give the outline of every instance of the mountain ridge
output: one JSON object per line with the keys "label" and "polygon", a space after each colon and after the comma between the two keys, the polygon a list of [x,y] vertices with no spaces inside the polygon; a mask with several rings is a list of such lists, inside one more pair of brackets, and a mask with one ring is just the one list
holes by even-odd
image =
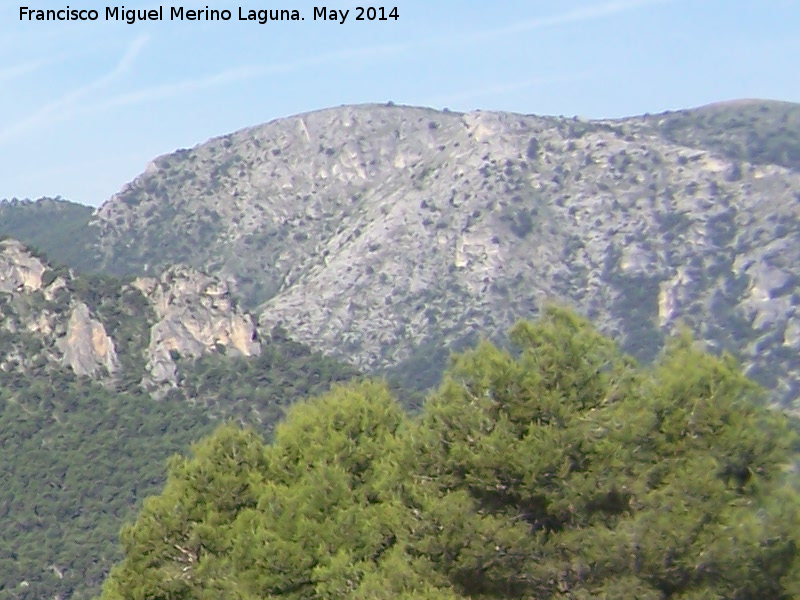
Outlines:
{"label": "mountain ridge", "polygon": [[[7,449],[0,464],[0,513],[11,525],[0,529],[0,598],[89,597],[117,555],[117,523],[163,482],[163,460],[224,420],[248,423],[269,434],[289,403],[365,373],[390,375],[399,386],[427,390],[438,381],[450,353],[485,337],[503,344],[508,324],[533,316],[552,300],[577,309],[644,363],[660,353],[664,339],[685,326],[712,350],[732,352],[770,393],[769,401],[797,413],[800,408],[800,104],[746,102],[623,119],[590,120],[479,111],[459,113],[373,104],[329,109],[248,128],[153,160],[149,168],[96,211],[57,199],[0,202],[0,235],[18,239],[0,240],[0,440]],[[419,407],[419,394],[402,392],[407,408]]]}
{"label": "mountain ridge", "polygon": [[281,324],[296,338],[363,368],[396,371],[406,378],[433,364],[417,386],[430,386],[447,359],[443,347],[457,348],[484,334],[498,341],[515,318],[535,316],[544,301],[559,300],[598,320],[600,326],[643,361],[655,356],[665,336],[685,323],[714,350],[730,350],[787,405],[798,397],[796,288],[799,274],[790,266],[797,247],[800,158],[800,104],[742,98],[654,115],[595,120],[484,111],[459,112],[373,103],[316,110],[246,128],[154,159],[143,172],[92,213],[83,268],[118,275],[153,275],[175,264],[185,264],[217,276],[258,317],[261,331]]}
{"label": "mountain ridge", "polygon": [[621,119],[586,120],[478,111],[463,113],[373,103],[320,110],[251,127],[155,159],[146,170],[94,213],[101,269],[122,275],[184,262],[222,277],[258,313],[261,328],[283,325],[296,338],[367,369],[394,369],[419,360],[416,348],[457,346],[476,336],[499,337],[516,318],[535,316],[545,301],[564,301],[591,317],[643,361],[654,357],[666,336],[685,322],[714,349],[733,351],[755,377],[776,390],[783,404],[797,399],[800,367],[792,356],[797,325],[794,272],[789,259],[797,254],[800,107],[791,104],[748,102]]}

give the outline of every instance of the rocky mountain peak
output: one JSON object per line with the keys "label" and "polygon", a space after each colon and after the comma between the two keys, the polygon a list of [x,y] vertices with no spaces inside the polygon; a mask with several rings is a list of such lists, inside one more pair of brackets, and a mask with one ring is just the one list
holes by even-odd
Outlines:
{"label": "rocky mountain peak", "polygon": [[[498,340],[516,318],[534,317],[544,302],[557,301],[579,309],[642,361],[655,357],[667,335],[686,324],[713,350],[730,350],[784,404],[800,403],[800,360],[797,355],[800,260],[800,105],[749,99],[631,118],[595,120],[479,111],[463,113],[390,105],[344,106],[272,121],[160,157],[94,214],[90,250],[79,253],[95,260],[94,269],[124,275],[156,274],[171,264],[186,264],[221,278],[266,329],[281,324],[298,340],[346,359],[362,368],[432,374],[421,385],[433,384],[447,354],[435,355],[435,348],[456,347],[482,334]],[[16,222],[31,224],[34,212],[11,204],[3,210]]]}
{"label": "rocky mountain peak", "polygon": [[789,104],[746,102],[627,119],[593,120],[476,111],[465,114],[421,108],[375,105],[340,107],[273,121],[161,157],[94,214],[103,269],[137,273],[181,262],[223,278],[250,308],[257,307],[261,328],[283,325],[296,339],[374,370],[406,364],[440,364],[423,349],[458,344],[479,334],[497,338],[517,318],[534,316],[545,302],[555,300],[579,308],[638,357],[647,360],[656,355],[666,335],[685,323],[713,349],[734,351],[754,376],[775,390],[784,403],[800,396],[800,364],[793,349],[800,316],[796,314],[800,234],[800,108]]}

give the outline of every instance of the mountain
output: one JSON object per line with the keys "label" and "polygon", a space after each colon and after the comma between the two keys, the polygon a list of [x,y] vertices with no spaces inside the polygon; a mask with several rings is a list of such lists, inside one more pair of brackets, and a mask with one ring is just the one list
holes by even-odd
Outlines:
{"label": "mountain", "polygon": [[166,459],[209,433],[221,421],[247,422],[269,436],[291,402],[325,391],[334,383],[360,377],[357,371],[287,339],[280,330],[258,336],[251,315],[238,308],[223,282],[186,267],[174,267],[157,276],[122,279],[93,275],[79,275],[64,266],[54,266],[16,240],[0,240],[0,448],[0,599],[90,598],[120,554],[117,542],[119,527],[141,508],[142,499],[158,491],[165,480]]}
{"label": "mountain", "polygon": [[741,101],[670,113],[613,120],[588,120],[478,111],[464,114],[390,105],[345,106],[282,119],[227,135],[159,158],[94,213],[99,270],[116,275],[154,273],[174,263],[187,264],[222,278],[258,316],[262,331],[279,324],[294,338],[361,368],[394,373],[423,389],[437,379],[449,348],[457,348],[482,335],[498,340],[514,319],[536,315],[545,301],[554,300],[577,307],[642,361],[656,356],[666,335],[686,325],[713,350],[734,352],[750,375],[772,390],[777,403],[800,408],[800,279],[800,105],[761,101]]}
{"label": "mountain", "polygon": [[220,421],[248,422],[268,437],[290,403],[367,372],[389,374],[406,408],[418,409],[420,395],[404,388],[427,389],[440,378],[448,353],[484,336],[505,344],[505,331],[515,320],[536,315],[548,301],[572,305],[644,362],[657,356],[667,336],[686,325],[714,351],[730,350],[781,406],[800,410],[800,105],[761,101],[744,101],[610,121],[475,111],[467,114],[391,105],[346,106],[273,121],[155,159],[146,170],[96,211],[58,199],[0,201],[0,294],[0,599],[89,598],[118,556],[117,531],[164,482],[166,457],[186,449]]}
{"label": "mountain", "polygon": [[678,111],[643,119],[652,125],[665,137],[671,141],[685,146],[711,150],[730,159],[743,161],[758,165],[778,165],[800,172],[800,111],[796,104],[784,102],[767,102],[756,100],[736,100],[717,103],[696,109]]}
{"label": "mountain", "polygon": [[54,264],[68,265],[80,271],[92,271],[97,265],[97,260],[94,254],[96,242],[96,229],[90,225],[93,208],[58,198],[41,198],[36,201],[15,199],[0,201],[0,238],[8,237],[21,241],[27,246],[47,255]]}

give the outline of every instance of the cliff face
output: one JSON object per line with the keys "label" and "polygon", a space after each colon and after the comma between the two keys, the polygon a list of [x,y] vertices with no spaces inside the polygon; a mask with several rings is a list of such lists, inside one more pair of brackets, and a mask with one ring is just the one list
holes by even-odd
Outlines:
{"label": "cliff face", "polygon": [[91,317],[88,306],[82,302],[78,301],[73,305],[64,336],[56,338],[56,347],[63,353],[63,363],[70,367],[77,375],[94,375],[104,369],[104,373],[111,375],[117,368],[117,359],[113,340],[107,334],[101,322]]}
{"label": "cliff face", "polygon": [[47,268],[42,261],[28,253],[22,244],[13,240],[5,240],[0,243],[0,293],[9,294],[16,294],[22,292],[34,292],[42,289],[42,276]]}
{"label": "cliff face", "polygon": [[176,379],[175,359],[180,358],[197,358],[205,354],[222,349],[246,357],[258,355],[261,349],[251,317],[237,310],[225,284],[193,269],[182,267],[173,267],[157,278],[137,278],[131,285],[142,292],[155,311],[156,319],[150,330],[147,367],[153,383],[174,383]]}
{"label": "cliff face", "polygon": [[[3,344],[0,348],[0,369],[31,374],[64,367],[78,376],[87,376],[113,384],[122,377],[135,380],[147,388],[173,387],[177,380],[176,361],[181,358],[196,358],[210,353],[227,352],[248,356],[258,355],[261,349],[251,317],[237,308],[224,284],[193,269],[176,267],[155,278],[138,278],[130,283],[78,276],[63,267],[54,269],[15,240],[0,241],[0,304]],[[136,344],[137,339],[150,341]]]}
{"label": "cliff face", "polygon": [[713,349],[732,351],[785,404],[800,398],[798,346],[800,291],[800,107],[791,104],[748,102],[629,119],[593,121],[485,112],[461,114],[395,106],[342,107],[275,121],[162,157],[97,211],[98,251],[104,269],[119,273],[153,271],[177,261],[220,276],[258,312],[262,329],[281,324],[296,338],[366,368],[398,368],[406,374],[442,359],[434,350],[481,334],[499,338],[516,318],[534,316],[545,301],[566,302],[589,316],[639,358],[650,359],[659,351],[665,336],[685,323]]}

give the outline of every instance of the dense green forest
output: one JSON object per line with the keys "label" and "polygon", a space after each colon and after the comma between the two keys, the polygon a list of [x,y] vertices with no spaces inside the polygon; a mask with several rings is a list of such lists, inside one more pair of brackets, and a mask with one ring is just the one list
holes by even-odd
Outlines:
{"label": "dense green forest", "polygon": [[62,593],[85,599],[119,555],[115,532],[131,516],[143,497],[158,491],[164,481],[163,461],[213,429],[208,418],[200,411],[177,401],[155,401],[142,394],[114,393],[88,380],[77,379],[67,370],[60,376],[16,382],[20,391],[15,393],[7,381],[0,392],[0,499],[0,598],[50,598]]}
{"label": "dense green forest", "polygon": [[0,238],[9,237],[19,240],[27,246],[50,256],[55,265],[66,265],[82,272],[94,271],[99,264],[94,246],[97,240],[97,229],[90,222],[93,210],[91,207],[56,198],[42,198],[36,201],[26,200],[12,200],[0,201]]}
{"label": "dense green forest", "polygon": [[279,336],[265,341],[265,350],[260,357],[249,358],[216,355],[195,361],[182,360],[179,370],[182,385],[159,400],[122,378],[113,385],[102,385],[65,369],[43,368],[29,376],[16,371],[0,373],[0,595],[0,599],[89,598],[96,591],[111,565],[121,557],[117,541],[120,526],[134,516],[144,497],[157,492],[164,484],[167,458],[177,452],[187,452],[191,443],[211,433],[215,424],[230,421],[251,423],[268,436],[288,405],[298,399],[324,392],[332,383],[357,377],[357,372]]}
{"label": "dense green forest", "polygon": [[538,323],[520,323],[510,334],[516,350],[504,351],[487,342],[456,357],[443,382],[418,415],[409,417],[384,384],[364,381],[341,386],[307,403],[295,405],[270,442],[255,430],[226,426],[193,447],[192,456],[172,458],[164,491],[146,500],[136,521],[121,530],[124,560],[114,568],[103,589],[103,600],[138,599],[389,598],[733,599],[800,598],[798,497],[791,487],[790,465],[796,441],[785,415],[762,407],[759,389],[742,375],[730,357],[717,358],[698,350],[687,336],[673,341],[653,367],[639,367],[578,316],[553,308]]}

